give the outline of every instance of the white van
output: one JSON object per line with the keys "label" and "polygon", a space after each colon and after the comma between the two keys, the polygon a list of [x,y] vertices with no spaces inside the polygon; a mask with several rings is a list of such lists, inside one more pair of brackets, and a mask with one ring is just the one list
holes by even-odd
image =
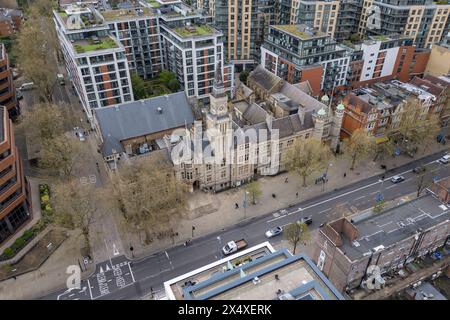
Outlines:
{"label": "white van", "polygon": [[23,83],[19,88],[19,90],[23,91],[30,90],[31,90],[37,87],[35,86],[34,82],[29,82],[27,83]]}

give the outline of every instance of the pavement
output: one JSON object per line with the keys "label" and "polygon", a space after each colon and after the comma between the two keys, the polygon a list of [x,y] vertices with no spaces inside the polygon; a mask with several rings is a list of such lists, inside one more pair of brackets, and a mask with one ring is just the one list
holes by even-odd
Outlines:
{"label": "pavement", "polygon": [[[162,292],[163,282],[222,258],[221,248],[227,241],[243,238],[252,246],[267,240],[264,235],[265,231],[273,227],[288,224],[306,216],[312,217],[313,222],[310,227],[312,234],[316,231],[320,224],[333,219],[333,212],[337,205],[348,202],[349,207],[355,207],[359,210],[365,210],[373,205],[375,195],[384,190],[386,202],[411,194],[416,191],[417,185],[415,175],[411,170],[419,164],[427,164],[429,170],[433,168],[438,168],[436,175],[440,178],[450,176],[449,167],[440,165],[436,161],[444,153],[441,152],[404,165],[387,174],[383,183],[380,175],[368,178],[329,192],[318,193],[314,198],[300,202],[280,210],[272,211],[268,209],[266,214],[258,217],[250,217],[236,224],[194,239],[188,246],[177,245],[143,258],[130,260],[122,254],[111,258],[97,265],[95,271],[88,279],[83,282],[81,290],[76,289],[71,292],[74,296],[69,297],[65,290],[60,290],[46,295],[40,298],[49,300],[62,299],[109,299],[113,300],[136,299],[147,296],[152,292]],[[396,174],[402,174],[406,179],[403,183],[393,184],[387,180]],[[282,237],[276,237],[269,240],[277,248],[283,244]],[[117,269],[117,264],[121,265],[120,270],[115,272],[113,266]],[[108,265],[110,270],[106,270]]]}

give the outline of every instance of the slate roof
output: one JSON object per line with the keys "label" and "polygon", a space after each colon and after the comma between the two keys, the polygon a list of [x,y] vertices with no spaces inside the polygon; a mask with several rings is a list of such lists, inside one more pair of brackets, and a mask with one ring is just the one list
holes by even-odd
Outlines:
{"label": "slate roof", "polygon": [[270,91],[275,85],[281,81],[282,81],[282,79],[266,69],[260,65],[259,65],[249,74],[249,78],[253,80],[262,86],[265,90]]}
{"label": "slate roof", "polygon": [[264,122],[268,113],[262,107],[255,103],[252,103],[245,111],[243,114],[244,119],[253,124],[257,123]]}
{"label": "slate roof", "polygon": [[280,93],[284,94],[286,97],[290,98],[293,102],[297,103],[302,106],[308,110],[319,110],[322,108],[327,108],[327,106],[321,102],[307,94],[296,86],[286,82],[281,88]]}
{"label": "slate roof", "polygon": [[274,119],[272,123],[272,129],[276,129],[279,130],[279,138],[283,138],[288,136],[293,135],[301,131],[309,129],[314,126],[313,117],[313,111],[310,110],[305,112],[304,123],[302,124],[298,114],[290,115],[282,118]]}
{"label": "slate roof", "polygon": [[307,94],[310,95],[312,94],[312,89],[308,80],[301,82],[293,85],[298,88]]}
{"label": "slate roof", "polygon": [[[172,129],[186,125],[191,126],[194,122],[194,114],[183,91],[173,94],[106,107],[94,109],[95,116],[98,122],[104,142],[103,148],[109,149],[109,147],[118,146],[117,143],[124,140]],[[157,110],[161,107],[161,113]]]}

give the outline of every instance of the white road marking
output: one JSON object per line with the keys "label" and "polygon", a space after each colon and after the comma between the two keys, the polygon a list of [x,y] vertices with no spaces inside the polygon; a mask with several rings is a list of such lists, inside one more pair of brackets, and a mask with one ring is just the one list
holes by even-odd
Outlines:
{"label": "white road marking", "polygon": [[326,212],[331,210],[331,208],[330,208],[323,210],[319,212],[319,214],[322,213]]}
{"label": "white road marking", "polygon": [[390,189],[396,186],[396,184],[394,184],[390,186],[385,188],[386,190],[389,189]]}
{"label": "white road marking", "polygon": [[89,291],[91,300],[93,300],[92,291],[91,292],[91,287],[89,279],[87,279]]}
{"label": "white road marking", "polygon": [[74,293],[67,296],[69,297],[69,298],[75,295]]}
{"label": "white road marking", "polygon": [[135,280],[131,267],[129,262],[128,265],[133,281],[134,284]]}
{"label": "white road marking", "polygon": [[381,228],[392,223],[394,222],[392,221],[389,222],[382,225],[377,226]]}
{"label": "white road marking", "polygon": [[267,223],[268,223],[278,220],[282,218],[284,218],[284,216],[279,216],[279,217],[272,219],[268,220]]}
{"label": "white road marking", "polygon": [[353,201],[356,201],[362,199],[366,197],[366,195],[353,199]]}

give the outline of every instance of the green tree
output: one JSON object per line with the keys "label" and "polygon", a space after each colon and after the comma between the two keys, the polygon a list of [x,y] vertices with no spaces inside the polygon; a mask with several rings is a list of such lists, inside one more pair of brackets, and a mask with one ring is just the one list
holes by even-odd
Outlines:
{"label": "green tree", "polygon": [[252,181],[247,185],[246,189],[249,193],[252,199],[252,203],[255,204],[256,204],[257,199],[261,196],[262,193],[260,185],[258,181]]}
{"label": "green tree", "polygon": [[239,80],[243,83],[245,84],[247,83],[247,79],[249,75],[249,72],[247,70],[243,70],[240,74],[239,76]]}
{"label": "green tree", "polygon": [[382,161],[388,157],[388,156],[392,156],[394,154],[395,146],[395,145],[392,139],[380,143],[374,144],[374,150],[375,156],[373,160],[373,161],[377,161],[378,160]]}
{"label": "green tree", "polygon": [[135,101],[136,100],[144,99],[148,97],[149,95],[144,81],[138,74],[134,73],[132,73],[131,78],[133,93]]}
{"label": "green tree", "polygon": [[354,170],[356,162],[363,159],[369,155],[370,153],[374,151],[375,145],[375,139],[367,132],[362,128],[361,128],[354,131],[350,138],[345,140],[344,147],[346,153],[351,160],[350,170]]}
{"label": "green tree", "polygon": [[294,247],[293,250],[293,254],[295,254],[297,245],[300,241],[302,241],[306,242],[310,240],[310,234],[307,225],[304,223],[299,222],[295,222],[289,224],[285,226],[283,232],[285,239],[291,243]]}
{"label": "green tree", "polygon": [[378,200],[373,208],[373,212],[377,214],[382,212],[384,208],[385,200],[379,200],[379,202]]}
{"label": "green tree", "polygon": [[438,115],[428,115],[428,107],[422,105],[422,103],[416,98],[409,98],[401,107],[399,125],[390,131],[390,134],[396,141],[401,150],[410,154],[414,155],[420,151],[424,152],[431,146],[437,135],[440,129]]}
{"label": "green tree", "polygon": [[171,79],[168,83],[167,87],[173,92],[177,92],[180,88],[180,85],[177,79]]}
{"label": "green tree", "polygon": [[302,178],[304,187],[306,187],[306,179],[314,173],[316,173],[324,169],[328,164],[331,158],[331,150],[319,140],[314,138],[308,139],[300,139],[296,140],[293,146],[287,151],[286,158],[286,167],[288,171],[293,172]]}

